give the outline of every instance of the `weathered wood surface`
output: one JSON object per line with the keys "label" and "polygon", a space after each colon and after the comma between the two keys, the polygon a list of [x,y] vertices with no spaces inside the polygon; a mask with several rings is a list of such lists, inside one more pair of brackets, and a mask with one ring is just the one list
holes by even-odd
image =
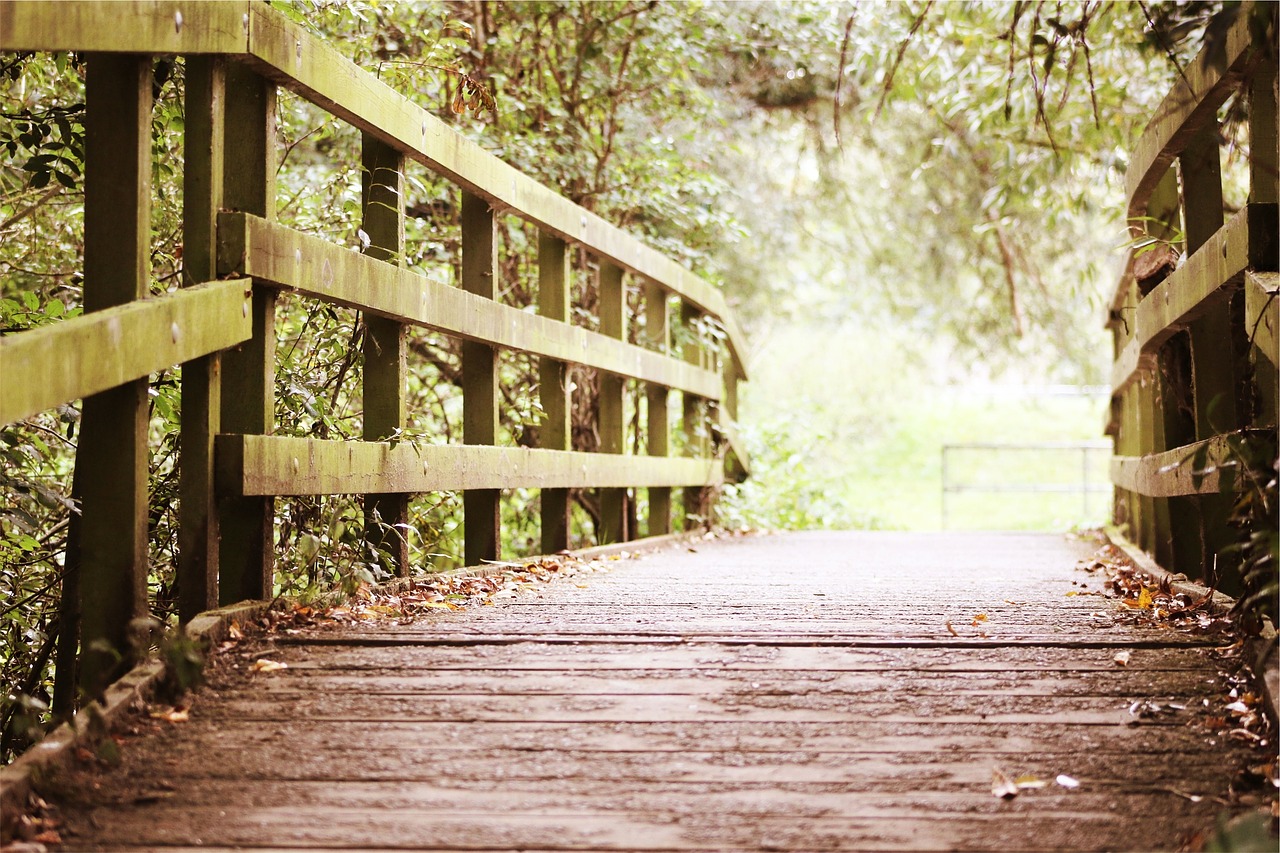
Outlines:
{"label": "weathered wood surface", "polygon": [[246,279],[204,283],[166,296],[133,301],[26,332],[0,339],[0,374],[7,378],[0,386],[0,424],[11,423],[47,409],[140,379],[178,363],[244,342],[252,333],[246,310],[250,282]]}
{"label": "weathered wood surface", "polygon": [[718,400],[722,380],[717,374],[663,355],[569,324],[567,299],[563,315],[534,315],[480,294],[444,284],[370,256],[355,254],[346,247],[252,216],[227,212],[220,217],[221,269],[225,275],[239,271],[264,284],[289,288],[334,303],[383,317],[432,329],[473,342],[495,345],[565,362],[579,363],[621,376],[631,376]]}
{"label": "weathered wood surface", "polygon": [[[241,650],[226,660],[184,724],[147,723],[154,735],[125,742],[123,766],[110,774],[62,780],[65,838],[74,849],[182,849],[195,846],[280,849],[817,850],[1013,850],[1172,849],[1212,822],[1246,752],[1205,724],[1228,700],[1212,638],[1135,625],[1125,609],[1097,596],[1101,578],[1072,567],[1093,546],[1046,536],[963,534],[925,535],[812,533],[698,544],[630,561],[601,563],[601,572],[556,581],[525,596],[406,624],[305,632]],[[1033,774],[1052,784],[1005,801],[991,795],[992,769]],[[1188,709],[1141,719],[1129,707],[1147,699]],[[267,674],[244,674],[257,656],[288,663],[290,668]],[[1059,773],[1080,780],[1074,791],[1052,783]],[[1132,655],[1126,668],[1113,661],[1125,649]]]}
{"label": "weathered wood surface", "polygon": [[1235,19],[1222,36],[1209,45],[1183,70],[1174,86],[1153,115],[1131,157],[1131,163],[1126,172],[1129,217],[1140,217],[1146,213],[1149,199],[1164,172],[1203,128],[1214,121],[1218,109],[1235,90],[1249,63],[1258,59],[1259,46],[1253,44],[1250,24],[1253,2],[1242,4]]}
{"label": "weathered wood surface", "polygon": [[[1269,205],[1250,205],[1236,215],[1189,257],[1184,264],[1141,300],[1133,315],[1132,337],[1115,359],[1112,375],[1113,394],[1122,391],[1140,370],[1142,356],[1151,354],[1172,335],[1206,312],[1214,301],[1227,298],[1226,285],[1240,282],[1240,277],[1249,266],[1264,268],[1275,265],[1277,246],[1277,207]],[[1145,366],[1154,367],[1154,361],[1148,358]]]}

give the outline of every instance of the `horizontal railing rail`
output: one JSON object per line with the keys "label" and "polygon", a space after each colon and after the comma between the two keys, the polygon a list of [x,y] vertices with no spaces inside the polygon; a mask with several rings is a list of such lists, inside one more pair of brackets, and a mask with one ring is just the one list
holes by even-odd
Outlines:
{"label": "horizontal railing rail", "polygon": [[[1130,230],[1145,249],[1133,252],[1113,298],[1108,323],[1113,335],[1112,405],[1106,431],[1116,442],[1110,475],[1115,487],[1114,523],[1166,568],[1203,578],[1216,567],[1225,589],[1240,580],[1231,576],[1234,508],[1239,491],[1256,486],[1256,478],[1240,475],[1250,467],[1274,465],[1277,399],[1277,246],[1279,242],[1275,52],[1254,41],[1257,32],[1274,31],[1275,5],[1246,3],[1182,73],[1135,146],[1127,175]],[[1232,96],[1245,102],[1238,114],[1247,115],[1248,199],[1239,211],[1226,210],[1219,112]]]}
{"label": "horizontal railing rail", "polygon": [[[79,596],[80,684],[91,696],[129,660],[128,626],[148,609],[146,376],[181,365],[181,438],[177,583],[181,621],[220,603],[273,597],[276,496],[363,495],[367,541],[402,575],[410,568],[405,529],[410,496],[429,491],[462,491],[466,565],[499,559],[501,490],[540,488],[543,554],[569,547],[570,490],[599,489],[599,542],[635,538],[631,489],[648,489],[648,534],[673,530],[672,489],[683,489],[684,525],[700,525],[711,512],[712,488],[750,470],[735,429],[738,383],[746,379],[743,337],[721,292],[688,269],[489,153],[270,7],[250,0],[41,4],[0,1],[0,51],[75,51],[86,58],[84,316],[0,338],[0,422],[8,423],[84,397],[76,473],[80,509],[64,594]],[[276,299],[283,292],[360,312],[364,323],[362,441],[275,435]],[[277,87],[286,88],[362,133],[362,254],[277,222],[275,116]],[[184,60],[183,289],[149,299],[152,61],[173,54]],[[407,328],[428,329],[462,342],[462,443],[436,444],[406,435]],[[408,161],[419,162],[459,190],[460,286],[443,283],[403,267]],[[520,352],[537,359],[541,410],[537,448],[498,445],[499,352]],[[537,228],[537,314],[498,302],[498,225],[508,215]],[[579,366],[597,371],[599,453],[573,449],[570,369]],[[594,270],[599,332],[570,323],[573,252],[583,252]],[[645,347],[628,342],[627,276],[641,288]],[[642,408],[647,412],[645,450],[627,450],[627,412]],[[672,456],[672,419],[681,424],[684,456]],[[677,347],[673,327],[679,322],[686,337]]]}

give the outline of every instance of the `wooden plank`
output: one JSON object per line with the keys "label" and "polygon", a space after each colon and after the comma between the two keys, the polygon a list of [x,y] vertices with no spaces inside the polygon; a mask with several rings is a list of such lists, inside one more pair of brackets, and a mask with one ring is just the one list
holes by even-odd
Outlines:
{"label": "wooden plank", "polygon": [[[366,331],[363,349],[363,438],[375,441],[392,438],[406,426],[407,367],[405,326],[397,320],[366,314],[364,320]],[[395,266],[402,265],[405,240],[404,158],[401,154],[366,133],[362,139],[362,191],[363,229],[370,241],[363,254]],[[373,553],[384,555],[393,574],[403,577],[409,574],[408,528],[409,522],[409,500],[407,495],[371,494],[364,497],[365,539]]]}
{"label": "wooden plank", "polygon": [[277,436],[245,435],[220,435],[217,440],[219,488],[230,494],[257,495],[316,495],[516,488],[586,488],[715,485],[722,481],[722,467],[718,460],[620,456],[608,454],[474,445],[417,445],[406,442],[348,442]]}
{"label": "wooden plank", "polygon": [[1145,215],[1148,200],[1165,171],[1191,140],[1209,123],[1215,120],[1218,109],[1235,90],[1254,55],[1250,26],[1252,3],[1245,3],[1239,8],[1236,18],[1222,38],[1214,40],[1184,70],[1149,122],[1131,156],[1126,178],[1129,218],[1136,218]]}
{"label": "wooden plank", "polygon": [[1250,205],[1238,213],[1166,279],[1142,299],[1133,315],[1133,336],[1113,365],[1112,378],[1113,393],[1118,393],[1142,371],[1154,364],[1146,359],[1167,338],[1207,311],[1214,300],[1224,299],[1223,286],[1238,283],[1246,268],[1274,266],[1277,241],[1277,209],[1275,205]]}
{"label": "wooden plank", "polygon": [[[136,654],[130,639],[130,623],[147,613],[148,539],[148,383],[143,377],[84,398],[74,477],[82,492],[78,542],[68,544],[68,551],[76,551],[79,570],[81,646],[79,682],[84,695],[97,698],[110,680],[128,669]],[[86,58],[84,311],[97,312],[147,297],[150,280],[151,148],[151,60],[146,56],[95,53]],[[87,317],[81,327],[110,334],[111,320],[99,325]],[[103,350],[91,354],[101,359]]]}
{"label": "wooden plank", "polygon": [[[243,66],[233,63],[225,71],[223,206],[273,220],[275,216],[276,137],[275,128],[276,87]],[[250,314],[254,333],[247,343],[222,355],[222,428],[228,432],[270,434],[274,429],[275,331],[276,293],[268,288],[254,288]],[[247,498],[231,496],[219,500],[220,551],[219,596],[222,604],[273,597],[274,538],[274,503],[270,497]]]}
{"label": "wooden plank", "polygon": [[[485,343],[464,340],[462,359],[464,406],[463,441],[469,445],[495,445],[498,433],[498,365],[496,349]],[[468,293],[491,302],[496,300],[498,291],[497,222],[495,213],[487,200],[465,191],[462,195],[461,229],[462,233],[462,287]],[[473,486],[464,492],[465,565],[472,566],[499,559],[501,538],[500,525],[500,492],[493,486],[477,488]]]}
{"label": "wooden plank", "polygon": [[1249,270],[1246,275],[1245,297],[1246,301],[1246,330],[1254,346],[1274,365],[1280,366],[1280,273]]}
{"label": "wooden plank", "polygon": [[[572,450],[572,401],[570,368],[565,359],[554,358],[554,353],[545,353],[539,360],[539,395],[543,413],[539,427],[539,447],[550,450],[567,451]],[[558,236],[539,231],[538,266],[539,273],[538,311],[544,322],[556,323],[558,329],[568,327],[571,305],[571,251],[567,243]],[[544,488],[540,494],[541,516],[541,549],[543,554],[553,554],[569,548],[571,527],[570,496],[566,489]]]}
{"label": "wooden plank", "polygon": [[1235,471],[1239,463],[1230,445],[1249,435],[1250,431],[1229,435],[1222,435],[1163,452],[1144,456],[1115,456],[1111,461],[1111,478],[1116,485],[1134,493],[1156,497],[1169,497],[1191,495],[1214,495],[1231,492],[1237,487]]}
{"label": "wooden plank", "polygon": [[[184,363],[180,379],[182,396],[179,479],[179,544],[177,575],[179,621],[183,624],[218,605],[218,581],[220,538],[214,479],[214,438],[221,430],[221,354],[213,353]],[[189,288],[217,277],[217,214],[222,205],[225,117],[225,61],[220,57],[189,56],[185,59],[183,169],[183,286]],[[251,334],[252,324],[248,317],[252,292],[247,285],[241,315],[245,339]]]}
{"label": "wooden plank", "polygon": [[97,0],[66,0],[53,4],[15,0],[3,0],[0,4],[0,50],[49,52],[86,51],[128,52],[143,54],[245,54],[248,44],[246,17],[250,3],[243,0],[201,0],[197,2],[176,2],[172,0],[118,0],[106,4]]}
{"label": "wooden plank", "polygon": [[96,394],[200,356],[237,344],[249,338],[249,322],[244,312],[249,301],[250,281],[242,279],[208,283],[160,297],[143,299],[0,339],[0,374],[10,378],[0,385],[0,424],[13,422],[69,401]]}
{"label": "wooden plank", "polygon": [[[602,375],[600,379],[598,402],[598,426],[601,453],[620,454],[626,452],[625,380],[615,375]],[[599,273],[599,309],[602,335],[625,341],[627,327],[625,273],[621,268],[603,261]],[[609,544],[626,541],[630,538],[628,528],[627,491],[623,489],[601,489],[600,496],[601,526],[596,544]]]}
{"label": "wooden plank", "polygon": [[570,243],[579,243],[601,258],[658,283],[711,315],[725,320],[733,353],[746,352],[721,292],[669,258],[492,155],[340,54],[337,49],[298,27],[265,4],[251,4],[249,51],[260,71],[361,130],[374,135],[504,212],[509,212]]}
{"label": "wooden plank", "polygon": [[256,217],[225,213],[219,218],[220,268],[221,274],[245,274],[264,284],[292,289],[342,305],[474,341],[484,342],[558,361],[579,363],[616,375],[633,377],[714,399],[720,398],[720,378],[714,373],[664,355],[573,326],[542,310],[540,316],[426,278],[415,272],[396,267],[319,238]]}

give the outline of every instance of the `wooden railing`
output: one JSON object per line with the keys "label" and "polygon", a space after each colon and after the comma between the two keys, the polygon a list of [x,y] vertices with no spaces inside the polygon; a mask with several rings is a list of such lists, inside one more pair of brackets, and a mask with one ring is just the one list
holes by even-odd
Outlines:
{"label": "wooden railing", "polygon": [[[87,57],[84,316],[0,339],[0,423],[11,423],[67,401],[85,398],[76,466],[80,500],[78,597],[83,604],[81,684],[96,690],[116,666],[109,649],[125,650],[130,621],[147,613],[147,375],[182,364],[179,607],[182,621],[218,604],[272,597],[274,498],[284,495],[364,494],[368,533],[404,574],[409,566],[402,526],[411,494],[437,490],[464,491],[465,564],[499,559],[499,490],[534,486],[541,490],[543,554],[569,546],[569,489],[602,489],[600,541],[630,538],[624,489],[648,488],[648,534],[672,531],[672,488],[684,489],[685,517],[705,515],[711,487],[747,471],[733,434],[738,382],[745,379],[742,338],[720,293],[685,268],[489,154],[261,2],[0,3],[0,50],[75,51]],[[282,289],[363,312],[366,323],[363,376],[363,442],[274,436],[275,310]],[[363,132],[363,255],[279,224],[275,209],[276,87],[285,87]],[[185,60],[184,285],[178,292],[149,299],[152,67],[158,54]],[[404,439],[408,326],[429,328],[462,340],[464,444],[428,446]],[[461,289],[403,269],[406,159],[423,164],[461,189]],[[498,350],[517,350],[540,358],[542,422],[538,449],[498,446]],[[497,302],[497,224],[508,215],[538,228],[538,315]],[[569,364],[599,370],[599,454],[571,450]],[[588,252],[598,266],[599,333],[569,324],[572,248]],[[624,398],[628,380],[638,380],[648,402],[647,454],[624,453]],[[647,347],[627,342],[627,275],[643,287]],[[686,457],[670,456],[670,392],[681,392]],[[671,333],[675,304],[685,329],[714,327],[714,333],[676,349]]]}
{"label": "wooden railing", "polygon": [[[1132,235],[1147,245],[1133,255],[1114,295],[1108,325],[1114,336],[1113,398],[1107,433],[1116,439],[1111,478],[1116,486],[1114,520],[1128,536],[1166,568],[1232,585],[1226,548],[1239,533],[1228,524],[1237,493],[1251,486],[1246,475],[1247,457],[1261,450],[1274,465],[1277,401],[1277,173],[1276,68],[1274,48],[1253,39],[1264,14],[1275,15],[1274,6],[1243,4],[1228,30],[1211,39],[1160,106],[1132,155],[1127,175],[1128,211]],[[1248,198],[1242,209],[1225,211],[1222,147],[1226,136],[1247,148]],[[1247,141],[1220,125],[1219,114],[1233,94],[1238,101],[1230,116],[1248,115]]]}

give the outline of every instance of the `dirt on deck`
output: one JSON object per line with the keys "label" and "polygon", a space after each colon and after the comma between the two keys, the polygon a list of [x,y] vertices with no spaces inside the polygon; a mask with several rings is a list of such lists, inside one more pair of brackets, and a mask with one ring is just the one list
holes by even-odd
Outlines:
{"label": "dirt on deck", "polygon": [[1089,561],[1097,543],[1045,535],[806,533],[701,542],[631,559],[601,561],[486,606],[418,609],[411,620],[392,604],[379,620],[339,618],[301,630],[245,639],[218,656],[188,713],[138,717],[122,740],[118,767],[89,760],[45,784],[65,850],[182,848],[558,850],[1153,850],[1196,846],[1222,812],[1267,802],[1276,749],[1241,724],[1248,691],[1234,679],[1233,639],[1210,623],[1185,631],[1104,593],[1107,578]]}

